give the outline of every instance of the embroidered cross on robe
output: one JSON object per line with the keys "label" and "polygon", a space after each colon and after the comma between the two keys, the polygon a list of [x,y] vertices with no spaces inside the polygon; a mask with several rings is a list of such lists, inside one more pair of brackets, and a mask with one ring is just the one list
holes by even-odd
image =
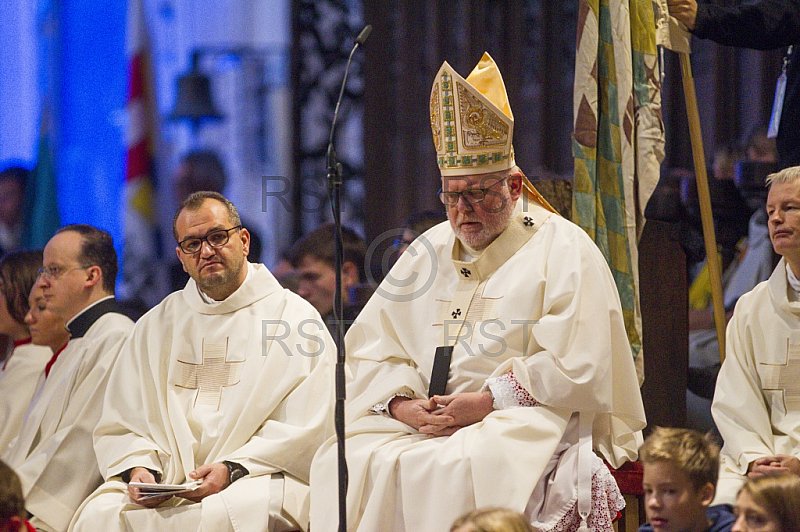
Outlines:
{"label": "embroidered cross on robe", "polygon": [[791,343],[787,340],[787,347],[786,362],[783,364],[769,364],[761,363],[764,375],[763,380],[763,389],[766,390],[782,392],[785,411],[795,411],[800,409],[800,344]]}
{"label": "embroidered cross on robe", "polygon": [[182,388],[198,390],[194,404],[204,404],[219,409],[223,387],[234,386],[240,382],[240,378],[242,361],[232,362],[226,361],[228,343],[226,338],[225,342],[214,343],[202,341],[202,354],[203,360],[202,364],[189,363],[179,360],[182,367],[180,380],[176,385]]}
{"label": "embroidered cross on robe", "polygon": [[[484,298],[483,295],[485,284],[483,281],[472,296],[467,309],[459,308],[457,315],[453,315],[453,312],[449,312],[451,301],[438,300],[442,306],[442,312],[444,315],[441,322],[435,325],[446,327],[445,333],[447,338],[453,338],[457,334],[459,339],[469,341],[477,323],[490,319],[495,319],[494,312],[495,305],[499,298]],[[464,327],[460,329],[460,325],[463,321]],[[466,316],[462,315],[466,309]]]}

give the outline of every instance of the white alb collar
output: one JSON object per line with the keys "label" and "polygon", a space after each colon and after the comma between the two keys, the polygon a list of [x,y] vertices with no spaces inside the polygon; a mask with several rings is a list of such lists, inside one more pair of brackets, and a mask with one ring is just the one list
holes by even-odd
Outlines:
{"label": "white alb collar", "polygon": [[794,290],[796,294],[800,294],[800,279],[797,278],[787,262],[786,266],[788,285]]}

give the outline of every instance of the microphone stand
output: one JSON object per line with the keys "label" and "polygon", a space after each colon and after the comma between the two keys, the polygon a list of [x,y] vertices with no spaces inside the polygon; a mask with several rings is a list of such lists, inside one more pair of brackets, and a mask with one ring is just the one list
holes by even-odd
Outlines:
{"label": "microphone stand", "polygon": [[344,325],[342,287],[343,245],[341,226],[341,204],[342,166],[337,157],[333,144],[335,128],[352,58],[359,45],[363,45],[372,29],[371,25],[367,25],[359,34],[349,55],[332,122],[327,151],[327,174],[328,192],[333,214],[335,250],[335,288],[333,313],[336,326],[334,339],[337,349],[337,360],[335,368],[335,431],[337,439],[338,461],[338,484],[339,532],[346,532],[346,497],[348,482],[348,474],[345,451],[345,403],[346,397],[345,374],[345,363],[346,357],[344,339]]}

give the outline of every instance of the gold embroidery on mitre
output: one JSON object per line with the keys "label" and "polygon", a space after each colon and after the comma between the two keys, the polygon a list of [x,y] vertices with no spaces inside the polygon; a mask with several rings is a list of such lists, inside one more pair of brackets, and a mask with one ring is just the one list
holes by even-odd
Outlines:
{"label": "gold embroidery on mitre", "polygon": [[439,92],[439,82],[435,83],[431,94],[430,105],[430,118],[435,148],[437,153],[443,151],[442,131],[441,126],[441,120],[439,102],[440,97]]}
{"label": "gold embroidery on mitre", "polygon": [[219,408],[222,392],[222,388],[237,385],[240,381],[243,361],[236,361],[230,362],[226,361],[228,344],[228,338],[225,342],[215,343],[202,341],[202,364],[190,363],[178,360],[181,365],[181,371],[180,382],[175,385],[181,388],[197,390],[195,405],[202,404]]}
{"label": "gold embroidery on mitre", "polygon": [[438,166],[441,168],[457,164],[458,157],[457,148],[457,139],[458,135],[456,121],[455,100],[453,90],[453,82],[450,72],[443,67],[441,73],[441,100],[436,99],[440,107],[437,112],[441,120],[441,125],[442,143],[437,150]]}
{"label": "gold embroidery on mitre", "polygon": [[489,54],[485,54],[468,79],[463,78],[445,61],[435,77],[430,99],[430,113],[432,133],[437,155],[437,163],[442,176],[455,176],[496,172],[514,167],[514,153],[512,144],[513,130],[513,119],[501,75]]}
{"label": "gold embroidery on mitre", "polygon": [[460,83],[456,82],[459,101],[459,110],[462,133],[462,144],[465,149],[474,149],[493,146],[504,146],[508,143],[509,127],[500,117]]}

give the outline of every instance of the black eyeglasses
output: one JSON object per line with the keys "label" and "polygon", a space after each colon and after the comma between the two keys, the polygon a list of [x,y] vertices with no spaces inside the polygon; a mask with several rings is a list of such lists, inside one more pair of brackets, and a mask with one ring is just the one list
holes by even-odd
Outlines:
{"label": "black eyeglasses", "polygon": [[504,182],[509,177],[507,176],[486,187],[481,188],[479,187],[472,188],[459,192],[444,192],[441,188],[438,192],[438,197],[443,204],[449,207],[453,207],[457,205],[460,198],[463,197],[466,203],[472,205],[483,202],[486,196],[488,191],[498,184]]}
{"label": "black eyeglasses", "polygon": [[86,269],[91,266],[63,267],[54,265],[50,265],[50,266],[39,268],[38,273],[41,276],[43,276],[47,279],[58,279],[63,275],[71,271],[75,270]]}
{"label": "black eyeglasses", "polygon": [[210,232],[203,237],[192,237],[181,240],[178,244],[182,252],[186,254],[193,254],[198,253],[201,249],[204,241],[214,248],[218,248],[223,246],[228,243],[230,236],[230,232],[241,229],[243,225],[238,225],[229,229],[221,229]]}

